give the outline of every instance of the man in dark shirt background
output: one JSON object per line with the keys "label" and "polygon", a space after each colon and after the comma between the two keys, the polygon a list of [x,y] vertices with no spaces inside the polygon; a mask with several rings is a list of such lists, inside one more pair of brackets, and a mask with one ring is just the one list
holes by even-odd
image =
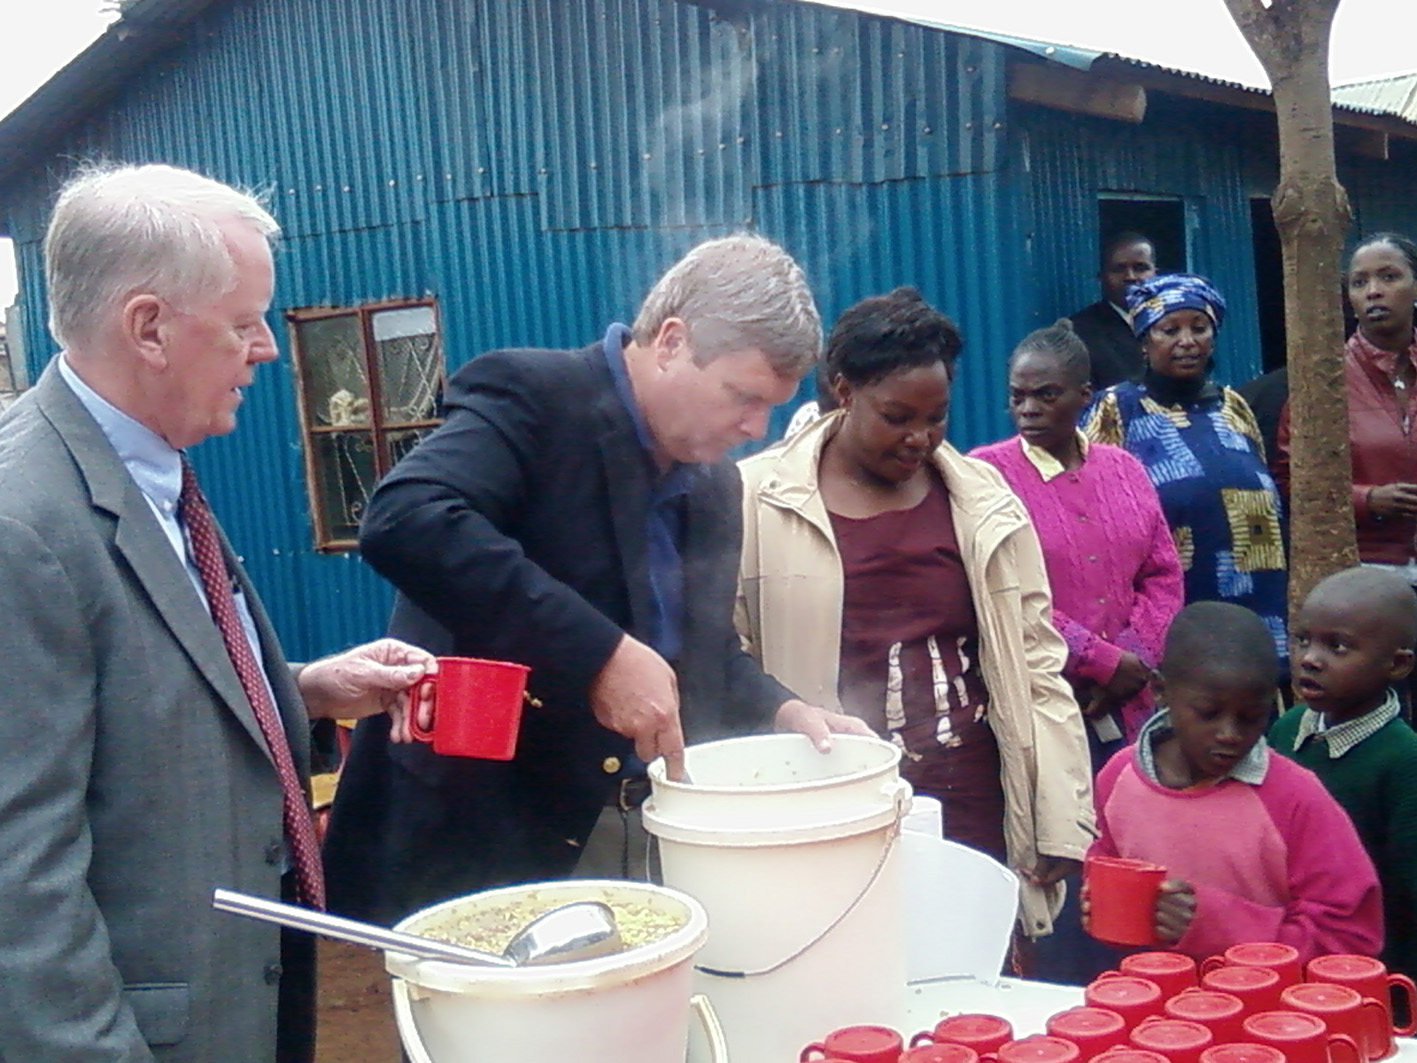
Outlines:
{"label": "man in dark shirt background", "polygon": [[1102,250],[1098,277],[1102,296],[1100,300],[1070,315],[1074,329],[1088,348],[1091,362],[1091,384],[1098,390],[1138,376],[1143,368],[1140,343],[1133,335],[1125,309],[1125,294],[1127,287],[1145,280],[1156,274],[1154,245],[1149,238],[1137,232],[1122,232],[1108,240]]}

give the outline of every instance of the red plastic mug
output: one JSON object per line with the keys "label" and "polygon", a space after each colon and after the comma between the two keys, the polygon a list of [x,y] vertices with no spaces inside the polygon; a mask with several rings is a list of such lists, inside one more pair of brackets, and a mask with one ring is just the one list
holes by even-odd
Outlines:
{"label": "red plastic mug", "polygon": [[1156,1052],[1164,1056],[1173,1063],[1200,1063],[1201,1053],[1215,1042],[1210,1030],[1201,1024],[1185,1020],[1152,1017],[1144,1020],[1130,1032],[1130,1041],[1134,1047]]}
{"label": "red plastic mug", "polygon": [[1357,991],[1346,986],[1323,983],[1302,983],[1285,989],[1280,997],[1284,1008],[1314,1015],[1324,1021],[1329,1031],[1349,1036],[1359,1047],[1368,1061],[1380,1060],[1395,1051],[1387,1009],[1376,999],[1361,996]]}
{"label": "red plastic mug", "polygon": [[1088,932],[1097,939],[1114,945],[1143,946],[1155,944],[1156,906],[1160,888],[1166,873],[1164,867],[1144,861],[1113,857],[1087,857],[1084,866],[1085,886],[1088,892]]}
{"label": "red plastic mug", "polygon": [[1279,1010],[1281,988],[1279,975],[1272,970],[1262,967],[1220,967],[1202,974],[1201,979],[1202,988],[1228,993],[1240,999],[1247,1016],[1263,1011]]}
{"label": "red plastic mug", "polygon": [[1111,1010],[1121,1015],[1129,1031],[1145,1018],[1158,1015],[1162,1012],[1163,997],[1160,989],[1154,982],[1126,975],[1112,975],[1096,979],[1084,989],[1084,1001],[1089,1006]]}
{"label": "red plastic mug", "polygon": [[1287,1063],[1284,1053],[1278,1049],[1268,1045],[1245,1043],[1216,1044],[1201,1054],[1201,1063]]}
{"label": "red plastic mug", "polygon": [[419,740],[431,743],[435,754],[507,761],[514,757],[529,667],[517,663],[457,657],[438,657],[438,672],[426,674],[409,687],[410,701],[415,706],[425,685],[432,689],[434,700],[432,728],[425,730],[419,726],[416,717],[411,721],[412,734]]}
{"label": "red plastic mug", "polygon": [[904,1049],[903,1037],[895,1030],[884,1026],[868,1025],[855,1025],[841,1028],[832,1032],[821,1042],[815,1042],[806,1046],[799,1055],[800,1063],[810,1060],[838,1059],[852,1063],[897,1063]]}
{"label": "red plastic mug", "polygon": [[1169,1063],[1166,1057],[1156,1052],[1130,1047],[1117,1047],[1108,1050],[1095,1057],[1092,1062],[1105,1061],[1109,1063]]}
{"label": "red plastic mug", "polygon": [[1201,961],[1200,969],[1203,975],[1224,966],[1258,967],[1273,970],[1278,975],[1281,989],[1303,981],[1302,967],[1298,951],[1291,946],[1274,942],[1256,942],[1232,945],[1221,956],[1213,956]]}
{"label": "red plastic mug", "polygon": [[1248,1040],[1280,1049],[1289,1063],[1365,1063],[1365,1058],[1353,1040],[1345,1035],[1329,1032],[1323,1020],[1311,1014],[1289,1011],[1269,1011],[1250,1016],[1245,1020],[1244,1027]]}
{"label": "red plastic mug", "polygon": [[1167,998],[1188,989],[1198,987],[1198,972],[1195,960],[1184,954],[1175,952],[1147,951],[1124,956],[1119,966],[1121,973],[1150,980],[1156,983]]}
{"label": "red plastic mug", "polygon": [[1238,997],[1228,993],[1191,987],[1165,1001],[1164,1010],[1168,1017],[1198,1023],[1210,1030],[1216,1045],[1242,1041],[1244,1037],[1243,1022],[1246,1015],[1243,1003]]}
{"label": "red plastic mug", "polygon": [[1382,962],[1374,958],[1353,954],[1332,954],[1312,959],[1307,966],[1307,981],[1344,985],[1357,991],[1361,996],[1376,999],[1387,1009],[1390,1024],[1392,1020],[1391,992],[1395,991],[1405,995],[1408,1003],[1408,1014],[1412,1017],[1408,1025],[1393,1028],[1393,1032],[1402,1036],[1409,1036],[1417,1032],[1417,989],[1411,979],[1401,974],[1389,973]]}
{"label": "red plastic mug", "polygon": [[954,1043],[945,1042],[927,1044],[907,1049],[899,1058],[899,1063],[979,1063],[979,1056],[972,1048]]}
{"label": "red plastic mug", "polygon": [[995,1052],[981,1057],[982,1063],[1080,1063],[1082,1056],[1078,1047],[1069,1041],[1046,1035],[1034,1035],[1005,1043]]}
{"label": "red plastic mug", "polygon": [[1127,1043],[1127,1026],[1122,1016],[1111,1009],[1086,1006],[1080,1006],[1061,1011],[1049,1017],[1046,1023],[1046,1031],[1048,1035],[1070,1041],[1078,1047],[1084,1059],[1089,1059],[1107,1050]]}
{"label": "red plastic mug", "polygon": [[923,1031],[914,1035],[909,1042],[912,1047],[927,1043],[951,1043],[971,1048],[978,1054],[994,1053],[1004,1044],[1013,1040],[1014,1032],[1009,1020],[994,1015],[979,1013],[965,1013],[944,1018],[930,1031]]}

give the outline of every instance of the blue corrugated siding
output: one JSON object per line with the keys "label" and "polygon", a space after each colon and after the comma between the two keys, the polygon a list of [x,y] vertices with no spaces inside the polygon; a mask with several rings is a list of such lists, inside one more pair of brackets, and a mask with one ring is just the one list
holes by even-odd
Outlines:
{"label": "blue corrugated siding", "polygon": [[[279,257],[274,325],[285,308],[436,295],[450,370],[492,346],[579,345],[598,338],[609,319],[626,320],[660,271],[698,240],[750,226],[782,242],[804,262],[827,322],[858,297],[909,283],[958,320],[967,340],[951,416],[950,436],[963,447],[1007,434],[1004,360],[1021,333],[1093,299],[1097,192],[1130,190],[1183,196],[1198,220],[1194,262],[1224,286],[1234,309],[1221,360],[1239,378],[1257,355],[1248,213],[1257,150],[1214,115],[1135,127],[1008,108],[1004,46],[807,3],[770,4],[745,21],[725,22],[703,7],[660,0],[249,0],[216,5],[190,27],[184,44],[135,78],[63,146],[55,170],[84,154],[192,166],[229,181],[268,188],[288,237]],[[195,457],[224,524],[248,563],[293,657],[325,653],[382,630],[390,592],[357,558],[314,553],[290,362],[261,369],[234,436],[205,443]],[[29,346],[37,365],[48,356],[37,242],[56,175],[36,174],[6,215],[19,250]],[[1403,218],[1402,189],[1375,163],[1379,191],[1361,201],[1365,216]]]}
{"label": "blue corrugated siding", "polygon": [[1020,294],[1030,305],[1035,328],[1097,299],[1098,194],[1102,192],[1179,196],[1194,224],[1188,234],[1191,270],[1208,275],[1226,295],[1230,311],[1216,353],[1217,375],[1227,382],[1240,383],[1260,371],[1260,348],[1244,137],[1258,119],[1197,106],[1136,126],[1020,108],[1014,119],[1013,163],[1025,176],[1018,181],[1032,215],[1026,240],[1030,259],[1024,272],[1033,282]]}

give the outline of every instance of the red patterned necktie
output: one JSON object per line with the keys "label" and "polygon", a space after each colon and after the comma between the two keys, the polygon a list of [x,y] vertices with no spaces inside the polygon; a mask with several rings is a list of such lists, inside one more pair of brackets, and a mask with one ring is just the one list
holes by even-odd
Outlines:
{"label": "red patterned necktie", "polygon": [[183,479],[179,505],[181,518],[187,529],[191,551],[205,591],[212,617],[219,630],[233,666],[250,703],[277,770],[282,789],[284,835],[294,867],[299,898],[308,908],[324,909],[324,887],[318,847],[306,796],[297,774],[283,725],[270,695],[263,671],[253,652],[236,609],[231,578],[223,556],[214,518],[186,456],[182,460]]}

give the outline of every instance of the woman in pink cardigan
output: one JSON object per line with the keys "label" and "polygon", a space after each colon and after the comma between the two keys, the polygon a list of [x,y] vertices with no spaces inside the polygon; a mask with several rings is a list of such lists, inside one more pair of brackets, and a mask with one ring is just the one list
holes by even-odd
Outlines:
{"label": "woman in pink cardigan", "polygon": [[[1077,428],[1078,417],[1092,396],[1088,350],[1066,320],[1029,334],[1012,353],[1009,376],[1009,405],[1019,435],[972,451],[972,455],[996,466],[1027,508],[1041,544],[1053,597],[1053,622],[1068,646],[1064,674],[1085,714],[1094,773],[1118,749],[1134,738],[1152,711],[1148,680],[1160,657],[1169,624],[1183,604],[1183,583],[1178,555],[1156,493],[1144,468],[1132,455],[1118,447],[1088,442]],[[1052,937],[1039,941],[1031,974],[1047,981],[1082,984],[1116,963],[1114,953],[1083,933],[1076,901],[1079,880],[1074,876]]]}
{"label": "woman in pink cardigan", "polygon": [[1152,710],[1147,681],[1160,656],[1167,628],[1184,602],[1179,558],[1155,490],[1140,462],[1121,448],[1088,442],[1076,428],[1078,416],[1091,397],[1087,348],[1065,320],[1027,335],[1013,353],[1009,373],[1009,405],[1019,435],[975,450],[972,455],[996,466],[1027,508],[1041,541],[1053,596],[1053,621],[1069,647],[1064,676],[1072,685],[1087,719],[1095,771],[1122,745],[1133,740]]}

